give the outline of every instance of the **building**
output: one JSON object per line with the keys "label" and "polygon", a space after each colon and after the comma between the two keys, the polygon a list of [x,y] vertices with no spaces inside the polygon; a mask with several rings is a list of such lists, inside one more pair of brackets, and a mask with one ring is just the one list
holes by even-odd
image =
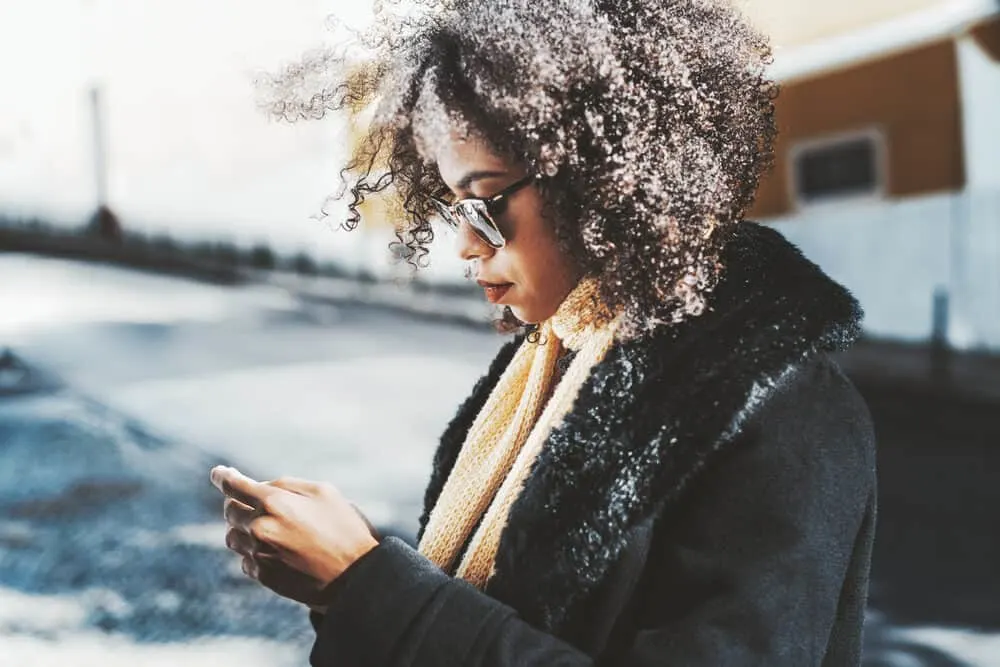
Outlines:
{"label": "building", "polygon": [[773,38],[777,50],[772,73],[783,85],[777,104],[779,130],[775,169],[762,184],[753,216],[776,227],[858,296],[867,311],[866,330],[871,336],[917,341],[938,337],[958,349],[1000,350],[1000,3],[996,0],[933,1],[927,0],[842,0],[827,7],[784,0],[750,0],[746,10]]}

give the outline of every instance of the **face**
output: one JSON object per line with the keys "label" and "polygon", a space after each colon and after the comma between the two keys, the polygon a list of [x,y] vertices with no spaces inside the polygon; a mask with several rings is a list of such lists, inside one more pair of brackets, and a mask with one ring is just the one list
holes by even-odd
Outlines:
{"label": "face", "polygon": [[[462,259],[474,263],[476,270],[475,279],[494,284],[511,284],[496,303],[508,306],[519,320],[533,325],[550,317],[577,283],[580,275],[571,262],[560,250],[552,224],[542,217],[542,197],[533,184],[517,190],[508,197],[506,209],[495,219],[507,242],[503,248],[496,249],[485,243],[465,222],[458,227],[455,250]],[[441,177],[453,194],[452,200],[468,197],[489,198],[525,175],[524,169],[511,164],[493,154],[486,143],[474,136],[463,139],[453,132],[452,139],[437,157],[437,164]]]}

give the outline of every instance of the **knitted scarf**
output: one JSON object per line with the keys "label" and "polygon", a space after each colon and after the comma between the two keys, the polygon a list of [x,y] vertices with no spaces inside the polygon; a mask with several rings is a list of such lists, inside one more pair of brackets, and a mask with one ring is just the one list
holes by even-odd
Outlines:
{"label": "knitted scarf", "polygon": [[[579,390],[595,364],[601,361],[613,342],[618,321],[599,299],[596,280],[584,278],[566,297],[554,315],[539,325],[540,340],[522,342],[471,426],[454,465],[429,518],[418,550],[444,570],[482,589],[493,574],[496,553],[509,510],[521,490],[533,463],[549,434],[572,407]],[[556,364],[563,347],[577,351],[563,377],[555,384]]]}

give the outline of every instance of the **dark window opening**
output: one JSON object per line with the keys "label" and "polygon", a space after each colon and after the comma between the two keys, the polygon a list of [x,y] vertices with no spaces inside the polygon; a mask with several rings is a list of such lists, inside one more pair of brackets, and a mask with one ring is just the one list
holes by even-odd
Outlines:
{"label": "dark window opening", "polygon": [[826,145],[801,149],[794,161],[798,197],[800,201],[809,202],[824,199],[874,194],[878,191],[879,181],[877,162],[877,149],[873,137],[861,137]]}

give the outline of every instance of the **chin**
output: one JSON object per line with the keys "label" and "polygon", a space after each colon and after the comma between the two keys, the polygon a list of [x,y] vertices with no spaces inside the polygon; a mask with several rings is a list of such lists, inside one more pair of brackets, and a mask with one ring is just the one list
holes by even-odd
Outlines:
{"label": "chin", "polygon": [[528,325],[537,324],[540,320],[532,317],[530,312],[523,309],[517,306],[511,305],[509,307],[513,315],[521,322]]}
{"label": "chin", "polygon": [[555,312],[541,312],[537,309],[526,309],[518,306],[510,305],[511,311],[516,318],[525,324],[532,325],[538,324],[549,318]]}

